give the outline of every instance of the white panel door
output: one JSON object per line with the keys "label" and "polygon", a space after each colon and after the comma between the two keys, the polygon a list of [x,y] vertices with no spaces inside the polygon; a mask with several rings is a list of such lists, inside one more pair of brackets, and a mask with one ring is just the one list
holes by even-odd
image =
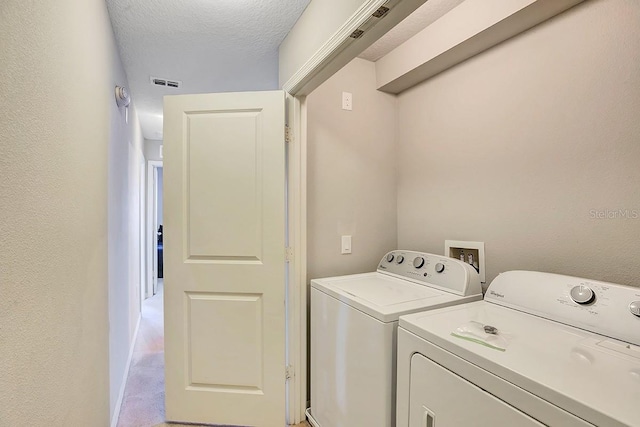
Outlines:
{"label": "white panel door", "polygon": [[170,421],[232,425],[278,427],[285,426],[285,190],[284,91],[170,96],[164,99],[164,243],[166,418]]}

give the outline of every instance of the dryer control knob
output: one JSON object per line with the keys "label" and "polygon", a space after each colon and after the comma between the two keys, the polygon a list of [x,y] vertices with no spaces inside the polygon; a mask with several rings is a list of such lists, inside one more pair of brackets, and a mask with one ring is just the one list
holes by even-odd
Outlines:
{"label": "dryer control knob", "polygon": [[572,288],[570,292],[571,299],[578,304],[582,305],[592,303],[595,299],[595,294],[592,289],[588,287],[583,285],[579,285]]}
{"label": "dryer control knob", "polygon": [[629,304],[629,308],[630,312],[636,316],[640,317],[640,301],[634,301]]}
{"label": "dryer control knob", "polygon": [[392,262],[394,259],[394,255],[391,253],[389,253],[386,258],[387,262]]}
{"label": "dryer control knob", "polygon": [[425,262],[424,258],[422,257],[416,257],[413,261],[413,263],[414,267],[418,269],[424,266]]}
{"label": "dryer control knob", "polygon": [[442,263],[438,263],[435,265],[435,269],[437,273],[442,273],[445,269],[445,265]]}
{"label": "dryer control knob", "polygon": [[402,255],[398,255],[396,259],[397,264],[402,264],[404,261],[404,256]]}

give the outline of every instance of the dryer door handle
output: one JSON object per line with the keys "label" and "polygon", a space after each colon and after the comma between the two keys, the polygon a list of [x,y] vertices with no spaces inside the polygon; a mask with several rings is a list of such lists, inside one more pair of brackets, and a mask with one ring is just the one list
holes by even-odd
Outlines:
{"label": "dryer door handle", "polygon": [[423,407],[423,420],[422,425],[425,427],[435,427],[435,414],[430,410],[424,406]]}

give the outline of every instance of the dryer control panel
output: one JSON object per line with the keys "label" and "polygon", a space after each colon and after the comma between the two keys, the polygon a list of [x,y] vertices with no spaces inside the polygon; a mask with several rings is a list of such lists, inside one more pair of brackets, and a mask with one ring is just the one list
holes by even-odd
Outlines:
{"label": "dryer control panel", "polygon": [[479,274],[473,267],[461,261],[443,256],[428,253],[402,250],[398,250],[387,253],[378,264],[378,272],[410,280],[414,282],[462,296],[478,295],[482,293]]}
{"label": "dryer control panel", "polygon": [[637,345],[640,345],[640,288],[557,274],[528,271],[510,271],[501,274],[492,281],[485,296],[486,301],[518,310]]}

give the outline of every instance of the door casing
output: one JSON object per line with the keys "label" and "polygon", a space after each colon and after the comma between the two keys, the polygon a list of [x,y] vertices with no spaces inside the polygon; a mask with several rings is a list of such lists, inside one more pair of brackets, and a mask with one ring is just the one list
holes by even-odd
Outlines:
{"label": "door casing", "polygon": [[[289,424],[297,424],[305,420],[305,410],[309,406],[308,395],[308,335],[308,280],[306,272],[307,264],[306,206],[307,170],[307,117],[306,96],[401,21],[427,0],[366,0],[340,27],[300,68],[282,87],[287,93],[287,118],[291,140],[288,149],[288,225],[290,254],[287,303],[290,308],[288,321],[287,350],[287,368],[291,374],[287,384],[288,400],[287,420]],[[383,19],[372,18],[372,13],[383,5],[392,7]],[[362,27],[366,29],[364,35],[357,39],[350,38],[352,33]]]}
{"label": "door casing", "polygon": [[156,192],[157,182],[156,184],[157,168],[163,167],[163,161],[152,160],[147,162],[147,184],[146,188],[147,196],[147,202],[146,239],[146,280],[143,299],[149,298],[154,295],[154,285],[157,279],[157,242],[156,233],[157,229],[156,225],[157,207]]}

